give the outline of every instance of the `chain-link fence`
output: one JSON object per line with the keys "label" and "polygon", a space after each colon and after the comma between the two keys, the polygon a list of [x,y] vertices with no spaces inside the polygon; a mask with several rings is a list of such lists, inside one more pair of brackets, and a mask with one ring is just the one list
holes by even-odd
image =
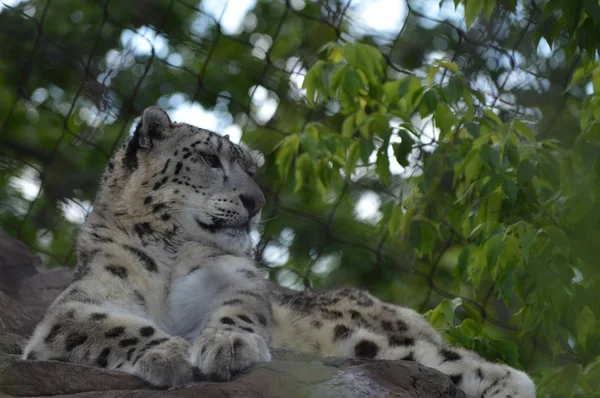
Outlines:
{"label": "chain-link fence", "polygon": [[[499,109],[501,118],[525,117],[540,123],[540,130],[556,128],[566,100],[556,94],[565,89],[574,60],[560,60],[566,67],[555,67],[542,48],[532,54],[532,24],[539,24],[535,3],[520,5],[516,13],[498,8],[489,20],[465,31],[462,6],[424,2],[401,7],[395,32],[372,29],[378,22],[365,23],[362,17],[386,19],[386,7],[373,15],[367,2],[339,1],[261,1],[244,3],[235,23],[225,20],[233,8],[241,8],[241,2],[193,2],[188,0],[116,2],[39,0],[0,5],[0,147],[2,163],[2,229],[24,241],[50,265],[75,265],[74,239],[77,229],[90,209],[99,176],[109,156],[127,137],[135,120],[146,106],[157,104],[169,110],[173,116],[229,135],[262,149],[272,148],[278,141],[316,121],[336,125],[334,102],[312,108],[307,105],[300,85],[308,67],[319,57],[318,51],[327,41],[350,42],[360,39],[378,45],[387,60],[387,76],[414,75],[425,78],[424,66],[439,57],[454,61],[482,94],[482,103]],[[380,184],[364,164],[364,178],[348,178],[342,188],[321,207],[295,199],[275,177],[261,181],[269,204],[263,213],[262,236],[257,242],[257,260],[274,271],[273,277],[297,287],[328,286],[342,282],[360,284],[385,293],[390,299],[406,299],[406,294],[381,287],[387,282],[401,280],[412,289],[407,303],[424,312],[444,298],[461,297],[479,311],[484,320],[518,339],[518,331],[506,306],[493,295],[496,281],[491,280],[482,290],[465,292],[443,264],[456,242],[450,240],[426,265],[416,263],[413,254],[403,254],[377,225],[380,204],[401,199],[408,189],[400,184],[388,188]],[[437,138],[430,120],[419,120],[416,127],[423,135],[414,148],[412,173],[419,173],[420,157],[435,147]],[[361,260],[342,277],[330,273],[340,260],[337,251]],[[521,362],[527,369],[536,353],[536,336],[526,336]],[[552,117],[542,118],[536,99],[552,97]],[[445,73],[436,77],[442,86],[449,82]]]}

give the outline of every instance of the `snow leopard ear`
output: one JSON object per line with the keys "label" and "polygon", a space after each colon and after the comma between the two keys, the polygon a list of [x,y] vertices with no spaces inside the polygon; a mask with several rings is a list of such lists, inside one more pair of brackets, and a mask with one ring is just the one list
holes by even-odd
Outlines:
{"label": "snow leopard ear", "polygon": [[171,125],[172,123],[167,113],[159,107],[151,106],[144,110],[137,128],[134,134],[137,138],[140,148],[151,148],[153,141],[160,140],[166,138],[165,134]]}
{"label": "snow leopard ear", "polygon": [[125,154],[123,161],[124,165],[132,171],[138,168],[138,163],[137,154],[140,149],[148,149],[153,147],[153,143],[166,138],[168,129],[171,127],[172,123],[167,113],[159,107],[153,106],[145,109],[135,130],[132,137],[127,141]]}

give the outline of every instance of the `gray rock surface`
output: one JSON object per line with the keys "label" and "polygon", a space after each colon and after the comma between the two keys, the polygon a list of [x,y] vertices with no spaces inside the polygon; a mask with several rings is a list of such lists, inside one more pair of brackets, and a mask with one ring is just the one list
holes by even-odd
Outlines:
{"label": "gray rock surface", "polygon": [[439,372],[412,362],[339,358],[317,359],[289,352],[276,352],[274,361],[254,366],[227,383],[200,382],[187,384],[170,390],[164,390],[153,388],[139,378],[119,372],[55,361],[22,361],[19,356],[24,343],[52,300],[72,278],[73,270],[65,268],[44,269],[39,258],[32,256],[24,245],[0,231],[0,396],[111,397],[120,398],[131,397],[287,397],[342,397],[346,398],[371,397],[464,397],[463,393],[457,390],[448,377]]}

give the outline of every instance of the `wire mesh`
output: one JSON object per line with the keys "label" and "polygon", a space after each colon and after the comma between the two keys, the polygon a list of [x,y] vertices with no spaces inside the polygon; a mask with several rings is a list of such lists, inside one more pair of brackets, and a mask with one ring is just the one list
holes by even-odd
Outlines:
{"label": "wire mesh", "polygon": [[[0,153],[6,186],[16,177],[21,185],[19,196],[2,195],[3,211],[12,215],[3,219],[3,229],[24,241],[50,265],[73,265],[76,261],[74,238],[82,216],[75,221],[66,214],[76,207],[81,215],[89,211],[97,180],[105,162],[130,131],[135,119],[145,107],[161,100],[145,96],[149,86],[157,86],[154,92],[165,95],[164,106],[175,93],[184,93],[189,103],[216,104],[222,101],[242,131],[260,129],[260,133],[279,139],[302,129],[312,121],[327,122],[327,109],[311,109],[290,90],[291,80],[301,78],[317,57],[320,43],[295,43],[294,58],[285,59],[278,44],[289,25],[303,19],[303,30],[313,30],[328,40],[350,42],[361,36],[350,32],[352,1],[312,1],[304,8],[294,1],[258,2],[256,7],[269,7],[274,10],[260,36],[233,34],[222,31],[222,19],[227,7],[235,7],[234,1],[228,2],[218,18],[207,12],[200,3],[183,0],[159,2],[133,2],[131,7],[112,0],[101,2],[82,2],[95,20],[86,22],[85,44],[75,47],[52,35],[56,28],[49,25],[50,16],[55,22],[63,4],[51,0],[3,4],[0,15],[20,23],[0,25],[0,39],[20,41],[18,77],[10,70],[3,98],[10,97],[2,108],[8,111],[0,117]],[[386,269],[403,277],[412,274],[425,288],[414,304],[423,312],[441,299],[461,296],[459,292],[446,289],[438,280],[440,260],[454,242],[448,241],[426,269],[415,266],[411,256],[390,258],[388,235],[382,232],[373,244],[347,238],[336,223],[337,208],[354,192],[369,190],[398,199],[398,194],[382,186],[348,179],[325,213],[313,214],[279,196],[281,186],[264,186],[268,201],[273,205],[263,215],[262,231],[268,231],[270,223],[284,213],[318,229],[326,239],[316,247],[305,270],[292,269],[304,288],[310,290],[313,266],[322,256],[326,246],[332,244],[364,252],[365,264],[376,272]],[[466,46],[508,59],[510,67],[502,80],[486,93],[492,106],[503,103],[510,117],[528,114],[528,108],[511,102],[506,85],[511,74],[517,71],[566,87],[567,78],[561,81],[538,70],[525,69],[510,50],[489,38],[492,33],[483,28],[466,31],[447,20],[437,20],[409,5],[405,21],[394,36],[385,38],[369,36],[369,40],[379,45],[387,61],[388,74],[405,75],[418,73],[396,62],[394,55],[408,25],[429,20],[447,28],[447,56],[458,64]],[[484,321],[511,332],[520,332],[505,316],[490,316],[495,281],[491,281],[482,294],[462,297],[481,312]],[[256,98],[265,92],[277,95],[278,107],[301,116],[302,125],[282,124],[287,115],[279,110],[266,121],[257,116]],[[61,191],[63,180],[69,180],[69,171],[79,163],[69,161],[69,154],[96,159],[94,169],[78,171],[78,180]],[[218,87],[223,78],[217,71],[229,76],[243,74],[252,86],[225,93]],[[527,11],[529,17],[519,36],[512,39],[512,49],[518,49],[523,38],[530,33],[530,25],[540,14],[533,5]],[[264,252],[275,237],[265,234],[257,244],[257,260],[269,268],[283,267],[265,260]],[[184,62],[167,54],[157,38],[167,38],[178,42],[178,51],[186,53]],[[172,20],[180,21],[194,18],[210,28],[197,31],[172,25]],[[121,45],[117,54],[103,42],[120,31]],[[233,73],[239,66],[226,59],[233,52],[245,59],[244,70]],[[134,7],[153,17],[125,16],[122,8]],[[33,144],[35,136],[47,128],[52,130],[41,146]],[[15,138],[10,132],[16,125],[28,127],[25,137]],[[146,49],[143,53],[123,41],[124,33]],[[536,337],[530,334],[532,352],[524,361],[525,368],[535,353]],[[27,181],[36,181],[30,192],[22,192]],[[79,17],[74,13],[64,15],[66,24]],[[126,82],[118,79],[125,70],[131,71]],[[142,32],[136,18],[144,21],[147,30]],[[164,71],[178,70],[171,79]],[[439,84],[448,81],[445,72]],[[426,145],[436,145],[434,136]]]}

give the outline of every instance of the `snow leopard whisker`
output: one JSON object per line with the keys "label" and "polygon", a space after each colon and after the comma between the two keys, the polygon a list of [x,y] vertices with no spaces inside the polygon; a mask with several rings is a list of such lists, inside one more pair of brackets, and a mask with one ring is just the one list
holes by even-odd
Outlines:
{"label": "snow leopard whisker", "polygon": [[265,223],[273,220],[280,217],[280,215],[276,215],[276,216],[265,219],[261,219],[259,222],[259,224]]}

